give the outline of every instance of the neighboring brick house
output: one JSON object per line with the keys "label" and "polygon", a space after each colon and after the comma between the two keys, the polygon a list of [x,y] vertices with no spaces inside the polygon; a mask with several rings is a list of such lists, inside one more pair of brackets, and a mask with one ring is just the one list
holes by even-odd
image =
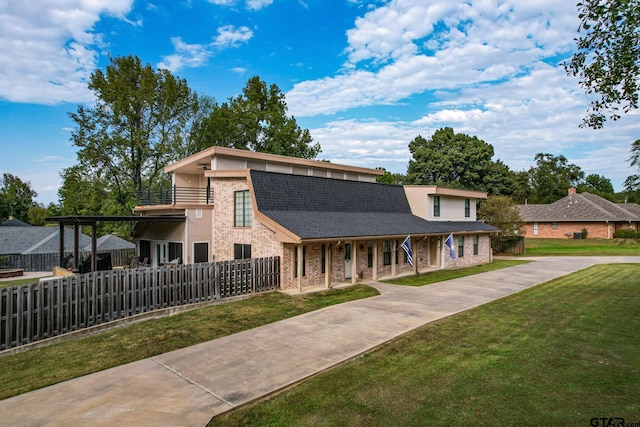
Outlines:
{"label": "neighboring brick house", "polygon": [[[486,193],[442,188],[434,186],[414,186],[406,187],[375,183],[380,170],[218,147],[212,147],[169,166],[164,170],[172,175],[172,196],[166,201],[141,203],[134,209],[142,215],[184,214],[186,222],[170,224],[143,224],[135,233],[141,256],[148,256],[153,265],[176,259],[186,263],[279,256],[281,261],[281,286],[285,288],[330,287],[331,283],[396,275],[402,272],[422,272],[429,269],[457,267],[491,262],[490,235],[498,230],[475,219],[476,200],[486,197]],[[443,243],[450,233],[454,234],[457,258],[453,261]],[[400,245],[408,235],[415,263],[412,267]]]}
{"label": "neighboring brick house", "polygon": [[640,223],[640,205],[632,203],[614,203],[588,192],[578,193],[572,187],[565,197],[551,204],[535,204],[517,205],[521,217],[525,223],[525,236],[529,238],[567,238],[580,237],[583,230],[587,231],[587,238],[612,239],[616,231],[623,229],[631,229],[637,231]]}

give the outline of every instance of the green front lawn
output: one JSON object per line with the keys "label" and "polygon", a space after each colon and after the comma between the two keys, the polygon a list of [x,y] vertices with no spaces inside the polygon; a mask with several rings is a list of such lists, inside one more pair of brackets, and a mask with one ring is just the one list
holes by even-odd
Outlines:
{"label": "green front lawn", "polygon": [[514,266],[520,264],[526,263],[531,261],[517,260],[494,260],[492,263],[458,269],[436,270],[416,275],[412,275],[383,281],[389,283],[408,286],[421,286],[467,276]]}
{"label": "green front lawn", "polygon": [[604,255],[615,256],[640,256],[640,240],[632,239],[559,239],[537,238],[526,238],[526,256],[533,256],[600,256]]}
{"label": "green front lawn", "polygon": [[386,426],[395,425],[565,425],[588,426],[595,417],[623,417],[626,425],[640,422],[640,352],[638,346],[640,334],[640,264],[595,266],[443,320],[424,326],[355,359],[254,404],[214,418],[209,425],[258,425],[262,426],[303,425]]}
{"label": "green front lawn", "polygon": [[4,280],[0,281],[0,288],[4,288],[9,287],[22,285],[24,284],[35,283],[39,281],[39,278],[25,278],[21,279],[16,279]]}

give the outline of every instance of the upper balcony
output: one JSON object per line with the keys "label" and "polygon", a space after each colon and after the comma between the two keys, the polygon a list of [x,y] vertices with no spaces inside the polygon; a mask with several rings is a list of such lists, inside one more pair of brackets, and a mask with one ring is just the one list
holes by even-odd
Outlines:
{"label": "upper balcony", "polygon": [[145,190],[136,192],[136,206],[143,206],[166,205],[192,205],[196,204],[205,205],[209,205],[213,204],[213,190],[209,187],[205,188],[185,187],[180,187],[174,186],[170,188],[162,188],[155,190]]}

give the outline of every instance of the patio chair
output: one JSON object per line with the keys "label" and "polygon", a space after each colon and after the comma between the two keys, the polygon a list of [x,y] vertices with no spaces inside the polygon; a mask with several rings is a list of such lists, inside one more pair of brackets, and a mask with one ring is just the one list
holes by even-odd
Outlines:
{"label": "patio chair", "polygon": [[129,268],[136,268],[139,266],[140,262],[140,257],[138,256],[133,256],[130,261],[129,264]]}

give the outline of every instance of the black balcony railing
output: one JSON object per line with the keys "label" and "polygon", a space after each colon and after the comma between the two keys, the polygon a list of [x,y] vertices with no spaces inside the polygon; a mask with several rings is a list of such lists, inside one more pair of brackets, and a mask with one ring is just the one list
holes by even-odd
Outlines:
{"label": "black balcony railing", "polygon": [[144,190],[136,192],[136,206],[163,205],[196,204],[213,204],[213,192],[210,187],[204,188],[180,187],[174,186],[170,188],[162,188],[154,190]]}

